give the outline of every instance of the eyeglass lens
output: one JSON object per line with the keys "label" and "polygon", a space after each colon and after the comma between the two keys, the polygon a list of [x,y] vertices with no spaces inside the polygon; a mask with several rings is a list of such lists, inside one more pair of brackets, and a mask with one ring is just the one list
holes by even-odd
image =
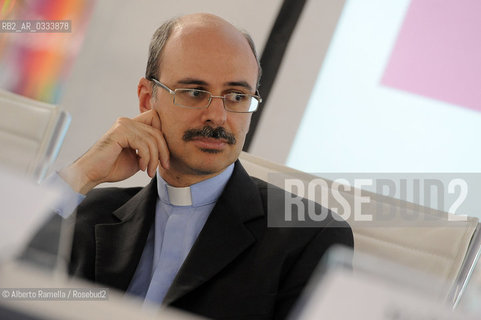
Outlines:
{"label": "eyeglass lens", "polygon": [[[175,92],[174,103],[181,106],[193,108],[205,108],[210,104],[212,97],[211,93],[203,90],[191,89],[177,89]],[[256,111],[259,101],[250,95],[235,93],[230,93],[223,96],[224,104],[226,110],[237,112],[251,112]]]}

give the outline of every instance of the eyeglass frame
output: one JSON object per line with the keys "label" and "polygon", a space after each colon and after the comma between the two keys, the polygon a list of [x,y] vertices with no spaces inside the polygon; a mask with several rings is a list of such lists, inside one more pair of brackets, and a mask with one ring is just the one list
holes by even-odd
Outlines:
{"label": "eyeglass frame", "polygon": [[[262,98],[260,96],[258,91],[256,89],[256,94],[238,93],[243,95],[248,96],[257,100],[258,104],[255,110],[251,111],[235,111],[227,109],[225,103],[226,95],[220,96],[215,96],[210,92],[206,90],[191,88],[178,88],[173,90],[168,87],[156,79],[152,77],[147,80],[151,80],[154,84],[159,86],[169,92],[173,97],[173,101],[174,105],[185,108],[196,109],[207,109],[211,103],[213,98],[218,98],[223,100],[223,105],[225,110],[229,112],[238,113],[253,113],[257,111],[258,107],[262,102]],[[177,90],[195,90],[207,93],[211,96],[210,97],[207,105],[203,107],[193,107],[182,105],[175,103],[175,96]]]}

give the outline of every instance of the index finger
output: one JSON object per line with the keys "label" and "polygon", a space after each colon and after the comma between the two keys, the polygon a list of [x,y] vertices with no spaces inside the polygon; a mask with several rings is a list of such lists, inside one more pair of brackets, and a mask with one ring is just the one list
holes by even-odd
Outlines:
{"label": "index finger", "polygon": [[133,120],[136,121],[149,125],[159,130],[161,130],[161,121],[159,116],[157,112],[153,109],[151,109],[136,116]]}

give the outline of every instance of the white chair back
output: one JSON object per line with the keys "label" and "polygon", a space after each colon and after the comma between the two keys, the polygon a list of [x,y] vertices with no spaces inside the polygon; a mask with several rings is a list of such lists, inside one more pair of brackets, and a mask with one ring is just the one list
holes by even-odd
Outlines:
{"label": "white chair back", "polygon": [[40,180],[45,174],[50,166],[55,160],[64,137],[70,123],[71,118],[68,113],[57,106],[37,101],[0,89],[0,144],[1,148],[0,157],[0,164],[8,169],[12,169],[28,176],[36,180]]}

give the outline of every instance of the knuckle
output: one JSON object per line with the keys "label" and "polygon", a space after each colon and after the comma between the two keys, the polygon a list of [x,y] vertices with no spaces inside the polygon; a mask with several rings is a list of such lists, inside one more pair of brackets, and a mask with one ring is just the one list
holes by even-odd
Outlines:
{"label": "knuckle", "polygon": [[131,119],[124,117],[120,117],[116,120],[115,125],[117,127],[122,127],[128,125],[128,124],[131,120]]}

